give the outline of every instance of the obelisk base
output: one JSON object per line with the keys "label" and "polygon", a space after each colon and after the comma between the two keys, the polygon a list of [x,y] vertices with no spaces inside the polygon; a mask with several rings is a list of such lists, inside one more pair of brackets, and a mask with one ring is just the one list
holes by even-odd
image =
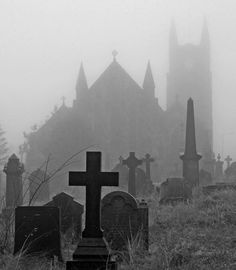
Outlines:
{"label": "obelisk base", "polygon": [[68,261],[66,265],[66,270],[108,270],[106,269],[113,270],[117,270],[117,263],[110,260],[110,258],[106,242],[103,238],[82,238],[77,247],[73,255],[73,261]]}

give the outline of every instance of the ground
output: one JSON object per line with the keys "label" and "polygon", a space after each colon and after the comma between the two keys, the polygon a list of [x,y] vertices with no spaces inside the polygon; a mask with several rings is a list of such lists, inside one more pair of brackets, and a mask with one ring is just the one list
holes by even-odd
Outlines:
{"label": "ground", "polygon": [[[169,270],[173,269],[210,270],[236,270],[236,191],[228,190],[214,193],[209,196],[203,195],[199,190],[195,190],[193,201],[189,204],[180,204],[173,206],[159,206],[156,195],[148,199],[150,210],[150,246],[149,253],[146,254],[140,251],[137,239],[129,245],[129,252],[120,268],[126,270],[130,269],[137,270]],[[0,259],[0,269],[7,270],[27,270],[26,265],[22,266],[23,258],[15,257],[6,252]],[[65,267],[56,263],[54,267],[43,260],[38,259],[31,262],[27,258],[27,264],[30,270],[65,269]],[[74,248],[64,244],[64,252],[68,257]]]}

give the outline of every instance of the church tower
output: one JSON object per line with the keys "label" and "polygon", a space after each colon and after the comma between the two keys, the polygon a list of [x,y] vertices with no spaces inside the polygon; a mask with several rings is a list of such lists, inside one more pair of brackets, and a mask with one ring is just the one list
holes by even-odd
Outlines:
{"label": "church tower", "polygon": [[175,25],[172,21],[170,32],[169,41],[169,71],[167,75],[167,110],[170,110],[174,106],[177,100],[181,105],[184,108],[189,97],[192,97],[195,103],[197,134],[199,149],[203,155],[206,151],[205,148],[212,152],[213,131],[212,106],[212,80],[210,66],[210,41],[208,29],[206,21],[204,21],[201,36],[200,42],[198,45],[190,44],[179,44]]}

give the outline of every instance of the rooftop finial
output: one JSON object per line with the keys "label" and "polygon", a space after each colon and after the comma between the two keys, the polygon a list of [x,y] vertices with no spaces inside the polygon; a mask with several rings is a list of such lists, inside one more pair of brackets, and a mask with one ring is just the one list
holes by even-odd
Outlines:
{"label": "rooftop finial", "polygon": [[115,50],[113,50],[112,53],[113,57],[113,61],[116,61],[116,57],[118,54],[119,53]]}

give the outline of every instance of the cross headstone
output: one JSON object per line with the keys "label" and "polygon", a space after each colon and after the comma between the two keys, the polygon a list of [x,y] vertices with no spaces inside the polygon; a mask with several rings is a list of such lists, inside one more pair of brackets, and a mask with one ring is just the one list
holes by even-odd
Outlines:
{"label": "cross headstone", "polygon": [[6,208],[10,207],[15,207],[23,204],[23,192],[22,175],[24,171],[24,166],[20,161],[18,157],[14,154],[8,159],[8,163],[4,166],[4,171],[6,174]]}
{"label": "cross headstone", "polygon": [[143,161],[136,158],[135,156],[135,152],[130,152],[129,157],[125,160],[123,160],[123,164],[127,166],[129,169],[129,173],[128,188],[128,192],[135,197],[136,197],[136,182],[135,171],[138,166],[142,164]]}
{"label": "cross headstone", "polygon": [[223,175],[223,165],[224,161],[221,160],[221,155],[219,154],[218,153],[217,158],[215,169],[215,177],[218,179],[222,177]]}
{"label": "cross headstone", "polygon": [[116,172],[101,172],[101,152],[87,152],[86,157],[86,172],[69,172],[69,186],[86,186],[86,207],[85,228],[82,234],[82,238],[78,245],[76,250],[72,256],[75,261],[67,262],[67,270],[76,269],[105,269],[106,264],[109,257],[109,254],[107,246],[103,237],[103,232],[101,229],[100,214],[101,190],[102,186],[118,186],[119,178],[119,174]]}
{"label": "cross headstone", "polygon": [[225,159],[225,160],[227,164],[227,168],[229,168],[232,160],[232,158],[228,155]]}
{"label": "cross headstone", "polygon": [[147,153],[145,156],[146,157],[142,160],[145,162],[146,168],[146,177],[148,180],[152,180],[151,179],[150,167],[151,163],[155,161],[155,159],[151,157],[151,155]]}

